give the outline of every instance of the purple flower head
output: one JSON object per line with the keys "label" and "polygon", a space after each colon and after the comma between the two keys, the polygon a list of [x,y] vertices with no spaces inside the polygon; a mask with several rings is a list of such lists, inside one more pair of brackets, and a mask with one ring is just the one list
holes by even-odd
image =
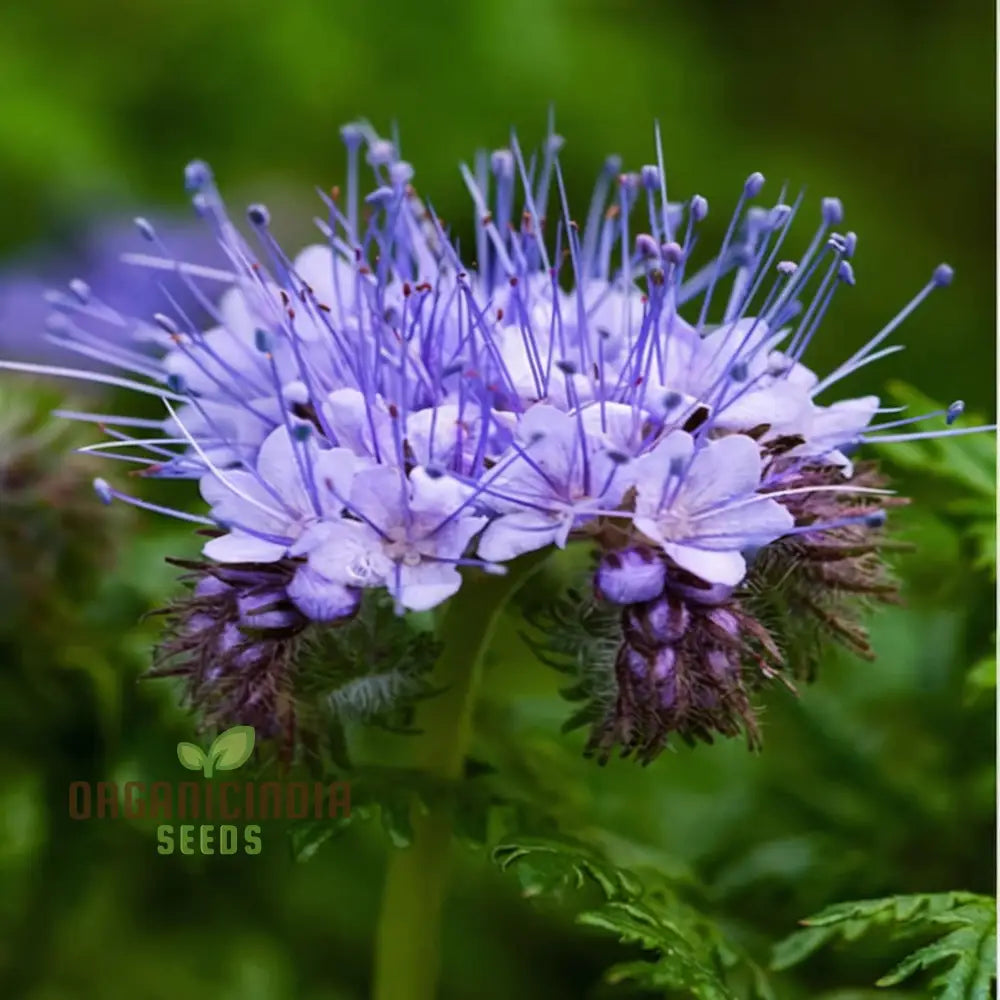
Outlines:
{"label": "purple flower head", "polygon": [[[741,585],[752,561],[782,540],[842,530],[875,530],[870,509],[846,508],[836,500],[885,495],[856,481],[850,453],[866,442],[970,432],[953,426],[911,431],[908,420],[875,425],[876,397],[819,403],[818,397],[862,367],[899,349],[885,344],[903,320],[952,274],[940,267],[914,300],[869,341],[824,378],[809,370],[803,357],[841,285],[852,285],[856,237],[830,231],[842,221],[840,202],[824,199],[813,236],[797,261],[783,258],[782,247],[803,201],[752,204],[767,187],[760,173],[746,179],[719,250],[699,264],[694,247],[709,205],[699,194],[682,203],[668,201],[662,154],[634,174],[608,159],[580,225],[568,203],[559,160],[562,139],[551,133],[536,159],[527,161],[517,141],[460,169],[476,215],[474,266],[462,258],[445,225],[415,190],[413,167],[365,122],[341,130],[347,153],[346,183],[325,199],[320,242],[292,256],[272,236],[267,206],[252,205],[238,222],[229,214],[207,165],[197,160],[184,173],[194,207],[219,254],[212,264],[183,261],[157,227],[136,222],[147,252],[129,259],[157,278],[162,301],[135,316],[78,281],[55,300],[58,339],[79,353],[118,365],[121,375],[5,361],[0,366],[127,387],[165,402],[163,421],[70,413],[99,425],[110,439],[92,447],[153,477],[199,479],[209,515],[175,514],[223,530],[204,550],[217,564],[292,564],[287,597],[307,618],[330,622],[354,613],[362,589],[384,589],[401,609],[433,608],[459,589],[463,565],[493,568],[530,551],[588,538],[626,562],[648,548],[657,558],[632,577],[604,561],[597,590],[624,605],[652,600],[662,571],[666,590],[716,595]],[[171,513],[101,481],[99,495]],[[811,492],[826,498],[807,525],[796,511]],[[706,635],[725,632],[704,612]],[[817,481],[810,469],[835,469]],[[664,652],[657,670],[670,674]]]}
{"label": "purple flower head", "polygon": [[156,664],[148,676],[177,676],[184,682],[186,699],[199,707],[203,722],[222,729],[235,724],[250,724],[262,735],[291,739],[298,724],[291,697],[297,645],[310,620],[292,602],[287,588],[296,570],[288,561],[265,564],[215,565],[202,562],[175,561],[188,571],[186,578],[193,586],[190,594],[166,608],[167,634],[157,649]]}

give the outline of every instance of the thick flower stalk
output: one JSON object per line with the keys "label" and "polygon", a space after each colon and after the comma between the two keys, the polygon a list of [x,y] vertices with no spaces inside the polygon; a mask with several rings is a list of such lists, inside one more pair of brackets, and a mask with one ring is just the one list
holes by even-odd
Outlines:
{"label": "thick flower stalk", "polygon": [[[225,258],[213,267],[179,260],[148,220],[135,220],[149,252],[131,258],[162,276],[163,310],[141,318],[122,315],[77,281],[55,302],[61,342],[119,365],[122,375],[7,362],[4,366],[128,387],[163,400],[164,420],[68,413],[94,422],[109,438],[88,449],[136,466],[143,477],[198,479],[206,513],[170,510],[98,479],[97,493],[211,527],[199,591],[172,643],[189,653],[198,691],[213,683],[209,659],[225,665],[227,692],[256,690],[239,672],[271,659],[234,635],[245,623],[247,594],[262,589],[298,624],[343,622],[355,614],[364,590],[384,590],[400,612],[436,608],[462,588],[464,566],[501,574],[520,555],[587,539],[600,553],[594,593],[622,609],[622,636],[616,659],[617,703],[593,738],[603,757],[614,744],[649,760],[673,731],[687,737],[752,728],[747,670],[764,679],[776,670],[781,650],[740,596],[784,552],[808,575],[801,606],[836,630],[838,619],[824,604],[823,588],[876,595],[886,588],[872,557],[891,494],[853,466],[851,455],[863,444],[967,432],[951,426],[961,402],[938,414],[886,420],[877,396],[828,400],[848,375],[901,349],[887,342],[905,318],[953,274],[941,264],[913,300],[833,371],[820,377],[803,360],[840,288],[854,284],[855,234],[843,231],[841,202],[826,197],[805,252],[793,260],[781,252],[804,199],[758,204],[765,178],[748,176],[718,251],[699,262],[695,247],[709,205],[703,196],[670,202],[658,133],[655,162],[631,174],[608,158],[580,223],[568,205],[554,133],[528,162],[516,141],[461,170],[476,214],[474,259],[463,258],[444,224],[418,195],[397,146],[361,123],[345,127],[347,182],[323,197],[322,241],[291,258],[272,237],[268,209],[254,204],[246,212],[247,239],[228,214],[208,165],[194,161],[184,173],[195,207]],[[944,426],[912,430],[913,421],[940,419]],[[363,194],[362,159],[374,178]]]}

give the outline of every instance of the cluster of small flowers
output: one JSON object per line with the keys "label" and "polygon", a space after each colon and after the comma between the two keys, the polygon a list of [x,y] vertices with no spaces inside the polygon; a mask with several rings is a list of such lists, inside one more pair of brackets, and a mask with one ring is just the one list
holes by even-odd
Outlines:
{"label": "cluster of small flowers", "polygon": [[[539,154],[526,161],[517,141],[461,170],[476,211],[475,266],[465,266],[448,231],[412,186],[413,167],[365,123],[341,129],[348,156],[346,188],[324,195],[323,241],[290,259],[272,236],[267,208],[255,204],[246,211],[255,249],[230,220],[207,164],[191,162],[184,175],[196,209],[226,257],[225,267],[180,262],[147,220],[136,224],[153,251],[132,258],[163,275],[165,311],[143,320],[122,316],[77,281],[59,298],[51,329],[66,347],[119,364],[126,376],[8,363],[15,367],[124,386],[162,398],[169,415],[164,421],[67,413],[99,423],[111,439],[90,449],[140,466],[147,477],[198,478],[208,517],[158,507],[98,479],[98,493],[217,528],[203,553],[214,564],[281,568],[285,597],[307,621],[333,623],[354,613],[365,588],[385,588],[400,610],[430,610],[461,588],[463,566],[498,572],[521,554],[587,537],[605,553],[595,580],[599,596],[630,609],[642,677],[655,677],[659,704],[676,705],[675,647],[684,634],[676,595],[701,607],[720,607],[746,577],[749,558],[780,539],[881,526],[883,489],[855,481],[850,455],[861,443],[961,432],[949,426],[962,409],[874,424],[880,402],[874,395],[821,405],[816,398],[862,367],[900,349],[884,343],[930,292],[951,282],[951,269],[942,264],[912,302],[835,370],[821,379],[801,362],[840,285],[852,285],[856,235],[834,232],[844,214],[837,198],[823,199],[818,228],[797,261],[780,253],[803,198],[756,207],[765,178],[748,176],[717,254],[696,270],[689,263],[709,204],[699,194],[682,204],[669,201],[658,132],[656,163],[625,174],[617,157],[605,161],[582,227],[571,216],[558,157],[562,139],[551,132]],[[709,622],[720,643],[737,625],[721,611]],[[904,425],[940,415],[947,428],[913,432]],[[193,302],[213,320],[207,330],[191,319],[181,300]],[[802,519],[801,497],[837,496]],[[371,193],[361,195],[361,158],[375,174]],[[734,657],[720,653],[712,662],[723,673]],[[140,350],[121,340],[123,330],[144,344]]]}

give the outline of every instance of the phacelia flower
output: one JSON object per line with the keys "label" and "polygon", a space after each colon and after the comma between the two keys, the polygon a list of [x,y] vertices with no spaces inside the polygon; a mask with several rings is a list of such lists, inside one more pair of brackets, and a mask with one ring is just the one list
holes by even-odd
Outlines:
{"label": "phacelia flower", "polygon": [[212,519],[230,531],[206,543],[204,554],[219,562],[273,562],[283,558],[312,523],[338,516],[344,509],[344,497],[350,490],[357,461],[351,451],[341,448],[321,450],[314,444],[311,424],[299,424],[290,431],[281,426],[270,433],[259,449],[253,468],[212,470],[201,478],[201,494],[211,506]]}
{"label": "phacelia flower", "polygon": [[292,548],[292,554],[307,555],[309,569],[318,580],[333,586],[350,588],[383,587],[391,594],[400,608],[418,611],[429,610],[456,592],[463,582],[458,570],[470,541],[482,528],[487,518],[473,514],[460,484],[444,476],[432,476],[418,466],[407,477],[389,467],[373,467],[358,473],[353,480],[347,508],[353,516],[319,522]]}
{"label": "phacelia flower", "polygon": [[[861,444],[969,432],[951,425],[960,403],[943,413],[945,427],[911,430],[913,418],[877,424],[878,398],[829,399],[830,392],[855,371],[894,352],[888,337],[929,294],[951,282],[952,270],[941,264],[912,302],[825,378],[809,370],[803,359],[839,289],[854,284],[855,234],[840,230],[844,210],[836,198],[822,199],[815,232],[797,260],[781,254],[804,198],[757,205],[766,183],[758,172],[745,179],[719,251],[698,262],[694,246],[709,203],[698,193],[683,202],[669,201],[658,133],[656,163],[625,173],[616,157],[605,162],[581,225],[569,206],[558,158],[562,139],[551,133],[537,157],[527,163],[517,140],[461,169],[475,212],[475,252],[469,259],[413,185],[414,171],[395,146],[362,122],[341,130],[347,153],[346,183],[325,196],[320,242],[290,256],[274,239],[266,206],[249,206],[243,232],[229,216],[208,165],[193,161],[183,175],[197,212],[225,258],[218,267],[181,262],[147,219],[136,220],[148,252],[137,259],[163,278],[164,305],[149,315],[131,318],[77,286],[55,300],[61,336],[92,355],[124,328],[159,357],[111,345],[104,356],[121,367],[121,375],[9,362],[2,366],[95,381],[159,397],[167,410],[163,421],[85,414],[111,438],[92,449],[138,466],[144,476],[199,479],[208,514],[174,513],[217,530],[203,554],[217,565],[282,566],[287,602],[309,621],[334,622],[352,616],[365,589],[388,592],[399,611],[435,608],[463,586],[462,566],[497,572],[520,554],[587,539],[600,550],[595,592],[623,610],[616,709],[595,736],[602,752],[617,741],[647,759],[672,731],[696,737],[750,723],[746,663],[777,663],[776,648],[740,594],[773,553],[809,554],[803,607],[829,617],[821,587],[878,589],[869,534],[880,530],[888,492],[854,469],[852,455]],[[167,513],[100,480],[99,494]],[[229,643],[217,630],[184,634],[185,642]],[[845,561],[837,570],[822,563],[823,546],[837,546]],[[373,176],[364,194],[361,159]]]}
{"label": "phacelia flower", "polygon": [[486,559],[503,562],[529,551],[553,545],[564,548],[574,528],[605,511],[615,511],[629,485],[628,473],[621,470],[628,457],[612,448],[599,434],[581,433],[582,414],[571,415],[549,405],[539,404],[528,409],[518,425],[516,440],[480,484],[483,506],[495,514],[479,542],[478,553]]}
{"label": "phacelia flower", "polygon": [[781,503],[760,492],[763,480],[761,455],[758,443],[743,434],[731,434],[712,441],[697,449],[694,437],[683,431],[674,431],[637,462],[635,528],[660,546],[676,565],[708,582],[735,586],[744,578],[747,564],[741,552],[763,546],[792,531],[795,519]]}

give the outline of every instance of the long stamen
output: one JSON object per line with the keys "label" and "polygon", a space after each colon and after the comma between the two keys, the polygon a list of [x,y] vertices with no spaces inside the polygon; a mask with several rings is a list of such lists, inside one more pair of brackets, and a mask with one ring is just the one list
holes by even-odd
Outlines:
{"label": "long stamen", "polygon": [[839,366],[826,378],[820,381],[813,390],[815,395],[820,392],[843,374],[855,370],[871,353],[879,345],[897,329],[935,289],[946,287],[951,283],[953,272],[949,265],[942,264],[936,268],[930,280],[910,302],[872,338],[846,361]]}
{"label": "long stamen", "polygon": [[746,201],[755,197],[763,187],[764,181],[763,174],[755,173],[750,175],[745,183],[725,235],[717,264],[712,273],[696,325],[699,330],[704,328],[714,290],[721,273],[721,263],[731,242],[744,205]]}
{"label": "long stamen", "polygon": [[96,478],[93,483],[94,490],[103,503],[110,504],[114,498],[136,507],[158,513],[189,522],[216,527],[218,523],[208,518],[145,501],[122,492],[112,487],[103,478]]}

